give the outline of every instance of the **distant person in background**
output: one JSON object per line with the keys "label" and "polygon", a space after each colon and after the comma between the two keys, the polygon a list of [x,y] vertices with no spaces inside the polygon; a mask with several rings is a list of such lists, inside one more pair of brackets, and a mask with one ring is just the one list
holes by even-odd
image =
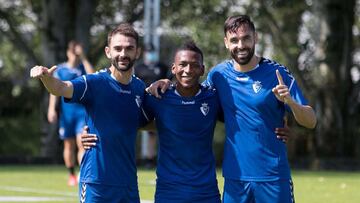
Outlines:
{"label": "distant person in background", "polygon": [[[143,55],[143,63],[139,64],[135,67],[135,75],[141,79],[145,82],[146,86],[149,86],[153,82],[165,78],[169,78],[171,74],[168,67],[160,62],[154,47],[151,43],[145,47]],[[153,168],[156,164],[156,130],[140,130],[141,138],[141,152],[140,157],[142,162],[141,164],[146,168]]]}
{"label": "distant person in background", "polygon": [[[59,115],[58,116],[57,105],[59,101],[59,97],[50,94],[47,119],[51,123],[57,122],[59,117],[59,138],[64,141],[63,156],[65,164],[69,172],[68,186],[75,186],[77,183],[77,179],[75,175],[75,169],[76,161],[75,163],[76,145],[78,149],[77,154],[77,159],[79,166],[84,152],[79,135],[81,134],[83,126],[85,125],[85,117],[86,115],[85,110],[80,104],[73,104],[65,103],[61,98]],[[82,46],[77,41],[69,41],[66,54],[67,56],[67,61],[58,65],[57,68],[53,76],[63,81],[71,80],[85,74],[93,73],[94,69],[85,56]]]}

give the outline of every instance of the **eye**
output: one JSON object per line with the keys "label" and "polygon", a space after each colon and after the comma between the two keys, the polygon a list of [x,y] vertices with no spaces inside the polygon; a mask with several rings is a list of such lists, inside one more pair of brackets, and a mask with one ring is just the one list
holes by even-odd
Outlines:
{"label": "eye", "polygon": [[179,67],[186,67],[187,64],[185,63],[181,63],[180,62]]}
{"label": "eye", "polygon": [[230,41],[230,43],[238,43],[238,39],[236,38],[231,38]]}
{"label": "eye", "polygon": [[251,37],[249,36],[245,36],[247,37],[244,37],[243,41],[246,42],[250,42],[251,41]]}
{"label": "eye", "polygon": [[133,46],[130,46],[126,47],[127,52],[128,51],[130,51],[134,50],[134,47]]}
{"label": "eye", "polygon": [[117,51],[121,51],[123,49],[121,47],[117,46],[113,48],[115,49],[113,50]]}
{"label": "eye", "polygon": [[191,67],[195,69],[199,69],[201,67],[198,63],[194,63],[190,65],[192,66]]}

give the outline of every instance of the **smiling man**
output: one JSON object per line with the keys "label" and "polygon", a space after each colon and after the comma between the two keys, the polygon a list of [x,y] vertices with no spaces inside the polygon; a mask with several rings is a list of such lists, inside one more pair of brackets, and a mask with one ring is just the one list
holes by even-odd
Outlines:
{"label": "smiling man", "polygon": [[138,192],[135,159],[135,143],[137,131],[141,114],[141,101],[143,100],[145,84],[137,78],[132,75],[134,61],[140,56],[140,50],[138,46],[138,34],[130,24],[122,23],[108,34],[108,43],[105,49],[106,56],[111,62],[111,66],[107,70],[77,78],[70,81],[61,81],[53,77],[51,73],[56,69],[56,67],[48,68],[41,66],[36,66],[31,69],[31,77],[40,79],[49,92],[57,96],[63,96],[67,102],[80,103],[85,107],[88,116],[87,121],[90,133],[97,134],[99,141],[97,147],[91,149],[86,151],[83,158],[80,171],[80,202],[102,202],[113,203],[124,202],[128,203],[139,202],[139,196]]}
{"label": "smiling man", "polygon": [[215,160],[212,148],[212,142],[217,118],[220,110],[220,106],[216,92],[213,88],[201,85],[198,79],[204,74],[203,53],[193,42],[187,42],[177,49],[171,70],[176,80],[176,84],[162,95],[162,99],[159,99],[149,94],[145,97],[144,107],[150,119],[155,118],[156,125],[159,137],[159,142],[158,163],[156,172],[157,176],[157,180],[155,198],[155,203],[166,203],[170,202],[175,203],[189,202],[208,203],[220,203],[220,197],[216,179],[215,164]]}
{"label": "smiling man", "polygon": [[274,61],[255,55],[255,46],[258,39],[253,22],[245,15],[236,15],[228,18],[224,25],[224,42],[232,58],[217,65],[208,73],[207,82],[217,89],[224,112],[226,135],[224,151],[223,174],[225,179],[223,199],[223,203],[252,203],[257,202],[290,203],[294,201],[293,188],[287,156],[286,145],[276,138],[275,129],[284,126],[284,119],[285,111],[291,112],[298,124],[308,128],[314,128],[316,123],[316,117],[313,109],[308,104],[294,78],[286,67]]}

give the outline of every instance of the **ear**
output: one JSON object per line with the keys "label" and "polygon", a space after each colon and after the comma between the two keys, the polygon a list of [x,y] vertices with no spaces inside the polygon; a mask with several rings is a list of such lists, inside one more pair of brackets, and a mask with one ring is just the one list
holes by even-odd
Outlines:
{"label": "ear", "polygon": [[203,76],[205,72],[205,67],[206,66],[202,65],[201,72],[200,76]]}
{"label": "ear", "polygon": [[224,39],[224,43],[227,50],[228,48],[227,39],[225,35]]}
{"label": "ear", "polygon": [[111,59],[110,50],[110,49],[107,45],[104,50],[106,55],[108,59]]}
{"label": "ear", "polygon": [[136,53],[137,51],[136,55],[136,59],[140,59],[139,58],[141,55],[142,50],[140,46],[138,49],[137,47]]}
{"label": "ear", "polygon": [[258,34],[259,33],[255,32],[255,44],[258,43]]}
{"label": "ear", "polygon": [[172,74],[175,75],[176,73],[175,68],[176,70],[175,63],[173,63],[171,69]]}

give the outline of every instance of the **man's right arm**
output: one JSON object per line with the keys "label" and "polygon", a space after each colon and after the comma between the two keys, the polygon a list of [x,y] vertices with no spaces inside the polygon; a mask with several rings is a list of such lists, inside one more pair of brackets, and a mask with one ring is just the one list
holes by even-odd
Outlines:
{"label": "man's right arm", "polygon": [[150,86],[146,88],[146,92],[147,92],[154,96],[158,98],[161,98],[160,93],[158,90],[160,88],[161,93],[163,93],[170,87],[171,83],[172,82],[168,79],[160,79],[151,84]]}
{"label": "man's right arm", "polygon": [[48,91],[50,93],[56,96],[62,96],[66,98],[71,99],[73,95],[74,89],[73,84],[69,81],[62,81],[54,77],[52,74],[56,69],[56,66],[53,66],[53,67],[49,69],[45,67],[41,66],[36,66],[32,68],[30,72],[30,76],[33,78],[39,78],[42,82]]}

